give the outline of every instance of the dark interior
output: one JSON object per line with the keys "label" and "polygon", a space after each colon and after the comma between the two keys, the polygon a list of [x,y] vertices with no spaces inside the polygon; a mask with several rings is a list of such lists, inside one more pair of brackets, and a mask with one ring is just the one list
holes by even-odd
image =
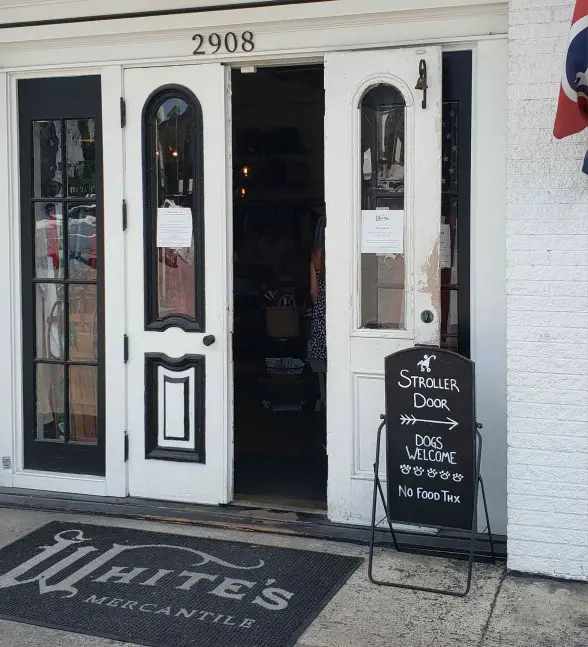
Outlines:
{"label": "dark interior", "polygon": [[309,361],[308,353],[311,330],[310,263],[319,218],[324,215],[324,155],[323,132],[324,106],[323,67],[313,66],[259,68],[253,73],[233,72],[234,283],[234,334],[233,339],[235,419],[234,499],[320,508],[325,506],[327,474],[325,400],[326,362]]}

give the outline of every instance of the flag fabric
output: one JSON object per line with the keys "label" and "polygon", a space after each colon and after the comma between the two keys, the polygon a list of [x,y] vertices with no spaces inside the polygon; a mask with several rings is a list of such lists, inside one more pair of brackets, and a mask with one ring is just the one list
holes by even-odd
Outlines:
{"label": "flag fabric", "polygon": [[[588,126],[588,0],[577,0],[572,20],[556,115],[554,127],[554,136],[559,139],[578,133]],[[584,160],[583,170],[588,175],[588,152]]]}

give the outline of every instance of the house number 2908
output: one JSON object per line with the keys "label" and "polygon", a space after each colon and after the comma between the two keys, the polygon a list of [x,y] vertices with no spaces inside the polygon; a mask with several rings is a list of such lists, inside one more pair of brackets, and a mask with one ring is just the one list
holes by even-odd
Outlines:
{"label": "house number 2908", "polygon": [[254,34],[250,31],[246,31],[240,34],[229,32],[225,34],[212,33],[206,37],[201,34],[195,34],[191,39],[197,43],[197,48],[193,51],[193,55],[216,54],[222,49],[229,53],[234,53],[239,49],[244,52],[251,52],[255,49]]}

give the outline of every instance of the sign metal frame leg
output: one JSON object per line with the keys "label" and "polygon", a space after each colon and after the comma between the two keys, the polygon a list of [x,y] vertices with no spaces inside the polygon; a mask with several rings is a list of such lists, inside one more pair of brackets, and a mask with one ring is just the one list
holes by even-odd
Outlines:
{"label": "sign metal frame leg", "polygon": [[391,520],[388,506],[379,476],[379,469],[382,431],[386,425],[386,417],[381,415],[382,421],[378,429],[376,455],[374,466],[374,481],[368,568],[368,577],[371,582],[378,585],[445,595],[456,597],[464,597],[469,593],[471,586],[475,540],[477,531],[476,521],[479,486],[481,490],[487,526],[492,559],[493,564],[496,560],[494,546],[489,517],[484,485],[480,472],[482,445],[482,438],[478,428],[482,425],[476,425],[475,446],[476,455],[474,500],[472,512],[472,527],[469,545],[467,580],[465,589],[461,591],[447,589],[426,587],[381,580],[376,579],[373,574],[373,566],[374,550],[376,546],[375,535],[377,527],[381,522],[376,523],[376,516],[378,493],[383,506],[386,518],[396,551],[401,552]]}

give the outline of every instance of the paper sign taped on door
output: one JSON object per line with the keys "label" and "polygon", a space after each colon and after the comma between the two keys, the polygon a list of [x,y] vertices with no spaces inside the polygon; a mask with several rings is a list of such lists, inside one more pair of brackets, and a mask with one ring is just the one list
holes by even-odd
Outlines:
{"label": "paper sign taped on door", "polygon": [[192,212],[191,208],[173,207],[157,208],[157,247],[164,248],[188,248],[192,246],[193,224]]}
{"label": "paper sign taped on door", "polygon": [[404,254],[404,210],[362,210],[361,253],[392,254]]}

